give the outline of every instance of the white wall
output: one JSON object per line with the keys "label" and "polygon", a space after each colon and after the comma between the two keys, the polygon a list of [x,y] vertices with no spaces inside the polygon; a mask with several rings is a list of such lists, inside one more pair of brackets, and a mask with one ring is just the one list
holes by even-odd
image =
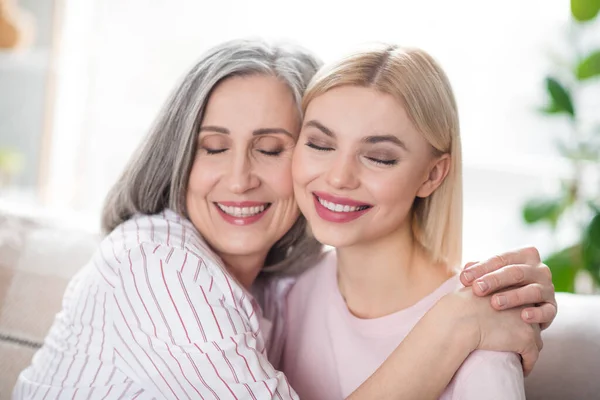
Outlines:
{"label": "white wall", "polygon": [[69,0],[67,7],[62,71],[72,71],[61,76],[55,130],[55,144],[50,172],[49,200],[51,204],[70,204],[76,208],[97,211],[106,192],[121,170],[128,157],[145,132],[170,89],[205,49],[226,39],[256,36],[272,39],[288,39],[312,49],[326,61],[334,59],[355,45],[370,41],[386,41],[422,47],[434,55],[446,69],[454,86],[460,108],[465,166],[465,258],[481,257],[503,249],[533,243],[543,249],[551,247],[545,234],[524,227],[520,221],[520,206],[528,196],[552,189],[556,185],[555,177],[566,172],[555,155],[552,137],[562,131],[561,123],[550,123],[533,111],[545,100],[542,83],[550,66],[548,51],[560,47],[569,13],[569,1],[511,0],[492,2],[468,0],[418,2],[409,0],[356,2],[340,0],[305,0],[301,2],[266,0],[253,1],[229,0],[211,2],[160,0]]}

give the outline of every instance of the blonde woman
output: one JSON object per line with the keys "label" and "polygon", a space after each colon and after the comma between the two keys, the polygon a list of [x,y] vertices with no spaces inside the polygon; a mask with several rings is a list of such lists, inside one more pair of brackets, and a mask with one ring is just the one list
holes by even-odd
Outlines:
{"label": "blonde woman", "polygon": [[[298,398],[276,363],[282,350],[285,291],[296,275],[316,264],[323,246],[305,232],[306,222],[295,203],[291,174],[291,160],[301,124],[300,101],[307,83],[317,70],[319,62],[305,50],[287,46],[271,46],[259,41],[232,41],[209,50],[178,85],[149,134],[108,196],[102,219],[107,235],[93,257],[71,282],[65,294],[63,308],[31,366],[21,373],[13,394],[15,399],[283,399]],[[486,322],[485,333],[498,332],[476,345],[502,350],[533,349],[523,352],[525,359],[534,363],[539,347],[540,333],[524,330],[519,314],[493,311],[489,298],[471,300],[470,327]],[[528,277],[516,283],[504,263],[482,263],[471,272],[495,271],[482,278],[494,283],[496,273],[504,282],[490,291],[516,285],[530,294],[542,286],[544,294],[540,307],[530,308],[534,322],[550,323],[556,314],[546,308],[554,303],[554,293],[538,257],[525,248],[508,261]],[[433,343],[470,344],[470,340],[432,329],[439,321],[423,322],[424,332],[415,331],[414,346],[399,349],[397,362],[389,365],[396,379],[374,377],[371,384],[398,392],[399,381],[418,390],[429,380],[430,368],[419,368],[418,378],[403,360],[413,360],[416,354],[428,359],[422,348]],[[438,385],[446,384],[443,377],[454,372],[461,355],[449,354],[433,369],[441,375]],[[456,310],[448,313],[447,322],[464,320],[464,312]],[[523,304],[513,300],[510,308]],[[371,398],[368,388],[362,398]]]}
{"label": "blonde woman", "polygon": [[[302,399],[335,399],[377,393],[383,398],[502,399],[524,399],[522,366],[517,353],[486,351],[492,348],[482,344],[492,332],[482,333],[481,326],[471,324],[469,315],[478,301],[472,297],[470,289],[455,291],[463,286],[458,278],[462,244],[462,193],[461,148],[457,107],[448,79],[436,61],[422,50],[385,46],[354,54],[321,70],[308,87],[303,102],[304,120],[293,158],[293,175],[296,199],[316,238],[321,242],[336,247],[319,264],[299,278],[288,297],[287,310],[288,323],[282,368]],[[389,365],[397,361],[401,346],[414,346],[416,332],[424,336],[430,334],[422,324],[426,320],[436,332],[463,339],[443,347],[434,341],[418,355],[403,362],[416,370],[428,368],[432,377],[417,390],[406,384],[396,392],[370,384],[375,377],[396,379]],[[452,373],[440,373],[440,365],[447,365],[449,353],[454,355]],[[527,302],[536,303],[539,299],[531,297]],[[523,323],[523,328],[536,329]]]}

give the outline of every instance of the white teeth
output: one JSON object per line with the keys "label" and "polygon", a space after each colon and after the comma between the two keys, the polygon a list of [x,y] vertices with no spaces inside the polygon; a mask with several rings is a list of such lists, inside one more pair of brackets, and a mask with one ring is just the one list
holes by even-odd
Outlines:
{"label": "white teeth", "polygon": [[266,205],[257,206],[251,207],[240,207],[226,206],[219,204],[221,203],[216,203],[219,208],[224,212],[229,215],[237,217],[248,217],[256,215],[263,212],[266,208]]}
{"label": "white teeth", "polygon": [[355,207],[356,206],[343,205],[330,202],[329,202],[318,197],[317,197],[320,204],[331,211],[338,212],[353,212],[358,210],[362,210],[366,208],[365,206]]}

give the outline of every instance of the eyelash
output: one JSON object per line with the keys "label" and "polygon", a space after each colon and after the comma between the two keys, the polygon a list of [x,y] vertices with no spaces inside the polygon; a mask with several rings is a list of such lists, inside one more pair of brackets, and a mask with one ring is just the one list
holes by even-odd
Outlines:
{"label": "eyelash", "polygon": [[[274,157],[279,156],[282,152],[283,150],[268,151],[262,150],[256,150],[263,154],[270,157]],[[227,148],[223,149],[212,149],[206,148],[204,149],[208,155],[214,155],[223,153],[228,150]]]}
{"label": "eyelash", "polygon": [[[380,165],[389,166],[396,165],[398,162],[398,160],[381,160],[376,158],[368,157],[364,157],[366,158],[370,161]],[[314,149],[318,151],[323,151],[325,152],[332,151],[335,149],[326,147],[319,146],[311,142],[307,142],[306,145],[308,147]]]}
{"label": "eyelash", "polygon": [[319,146],[311,142],[306,142],[306,146],[310,148],[314,149],[318,151],[333,151],[333,149],[332,148],[324,147]]}

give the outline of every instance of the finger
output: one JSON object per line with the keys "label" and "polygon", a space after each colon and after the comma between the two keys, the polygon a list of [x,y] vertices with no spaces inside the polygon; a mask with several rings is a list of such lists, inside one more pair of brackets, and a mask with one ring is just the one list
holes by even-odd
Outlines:
{"label": "finger", "polygon": [[483,262],[477,263],[469,267],[462,272],[466,280],[470,282],[483,276],[484,275],[497,270],[503,267],[514,264],[525,264],[537,266],[541,263],[539,252],[535,247],[527,247],[517,250],[511,251],[497,255]]}
{"label": "finger", "polygon": [[465,271],[472,266],[478,263],[477,261],[473,261],[466,263],[466,264],[463,268],[463,270],[460,275],[460,279],[462,284],[465,286],[470,286],[473,281],[473,277],[470,277],[470,273]]}
{"label": "finger", "polygon": [[536,269],[526,265],[510,265],[491,272],[476,280],[472,287],[474,294],[481,296],[493,293],[505,288],[516,286],[521,286],[528,283],[537,282],[536,277],[537,276]]}
{"label": "finger", "polygon": [[526,377],[530,374],[534,367],[539,357],[539,351],[536,345],[534,343],[520,353],[521,354],[524,376]]}
{"label": "finger", "polygon": [[552,286],[544,286],[537,283],[533,283],[528,285],[508,290],[494,294],[491,299],[492,307],[498,310],[502,310],[517,307],[554,301],[554,292]]}
{"label": "finger", "polygon": [[521,311],[521,316],[524,321],[528,323],[533,323],[540,324],[541,331],[542,330],[546,329],[553,321],[557,314],[557,308],[556,304],[550,303],[544,303],[539,306],[526,308]]}

